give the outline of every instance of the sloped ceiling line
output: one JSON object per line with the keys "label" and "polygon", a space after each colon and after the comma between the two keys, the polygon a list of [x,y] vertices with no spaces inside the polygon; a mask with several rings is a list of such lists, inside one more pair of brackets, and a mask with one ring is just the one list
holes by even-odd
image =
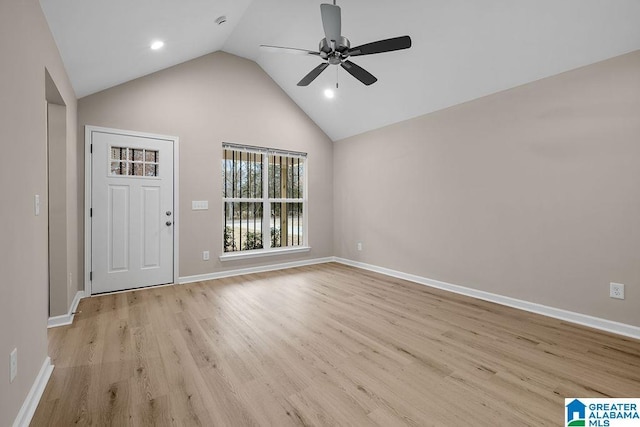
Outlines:
{"label": "sloped ceiling line", "polygon": [[[315,57],[261,53],[257,46],[267,44],[315,50],[323,34],[318,0],[169,0],[162,2],[151,0],[95,2],[80,2],[73,0],[40,0],[78,98],[220,49],[253,60],[334,140],[341,139],[566,71],[640,49],[640,3],[636,0],[618,0],[614,3],[597,0],[528,0],[517,2],[494,0],[471,2],[460,0],[405,0],[396,2],[376,0],[338,0],[342,10],[342,32],[354,45],[406,34],[413,38],[413,46],[409,50],[358,58],[357,63],[379,78],[374,85],[366,87],[341,70],[329,69],[308,87],[299,87],[295,84],[318,63]],[[324,89],[335,86],[336,78],[341,82],[336,97],[330,100],[323,96]],[[149,45],[153,39],[163,39],[166,44],[161,51],[150,51]],[[227,22],[216,26],[215,19],[227,15]]]}

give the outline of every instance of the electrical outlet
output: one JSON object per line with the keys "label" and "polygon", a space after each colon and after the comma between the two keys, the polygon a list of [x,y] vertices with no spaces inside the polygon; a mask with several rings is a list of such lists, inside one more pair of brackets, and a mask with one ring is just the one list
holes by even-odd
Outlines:
{"label": "electrical outlet", "polygon": [[11,384],[13,382],[17,375],[17,367],[18,369],[17,361],[18,363],[17,356],[17,348],[14,348],[12,352],[10,354],[10,380]]}
{"label": "electrical outlet", "polygon": [[625,297],[624,284],[615,283],[611,282],[613,283],[610,283],[610,296],[611,298],[620,299],[625,299]]}
{"label": "electrical outlet", "polygon": [[358,251],[362,251],[362,242],[358,242],[357,245],[357,249]]}
{"label": "electrical outlet", "polygon": [[210,257],[209,251],[203,251],[202,255],[202,259],[205,261],[207,261],[211,258]]}

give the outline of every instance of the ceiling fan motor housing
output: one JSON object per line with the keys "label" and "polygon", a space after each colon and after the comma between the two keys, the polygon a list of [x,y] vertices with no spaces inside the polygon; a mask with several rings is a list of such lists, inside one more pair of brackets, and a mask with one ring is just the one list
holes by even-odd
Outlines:
{"label": "ceiling fan motor housing", "polygon": [[330,64],[335,65],[339,64],[345,59],[349,56],[348,51],[350,47],[350,42],[345,36],[341,36],[339,41],[335,42],[335,50],[333,46],[334,42],[333,41],[329,42],[326,38],[320,39],[319,48],[320,56],[324,59],[328,60]]}

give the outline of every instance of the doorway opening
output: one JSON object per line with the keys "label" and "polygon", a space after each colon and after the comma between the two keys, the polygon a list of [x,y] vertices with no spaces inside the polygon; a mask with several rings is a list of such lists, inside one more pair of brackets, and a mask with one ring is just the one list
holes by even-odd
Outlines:
{"label": "doorway opening", "polygon": [[67,219],[67,127],[66,123],[67,107],[55,83],[47,70],[45,70],[46,127],[47,133],[46,143],[47,159],[48,254],[48,289],[49,295],[48,318],[67,314],[70,302],[70,288],[72,281],[67,263],[68,254],[67,229],[68,224]]}

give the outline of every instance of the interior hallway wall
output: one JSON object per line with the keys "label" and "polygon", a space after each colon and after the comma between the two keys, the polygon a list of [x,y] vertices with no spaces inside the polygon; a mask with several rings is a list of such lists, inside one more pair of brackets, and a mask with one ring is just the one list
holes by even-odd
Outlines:
{"label": "interior hallway wall", "polygon": [[[47,180],[45,67],[55,83],[67,107],[67,129],[76,129],[76,99],[38,0],[0,1],[0,123],[0,140],[3,161],[0,170],[0,221],[2,225],[2,243],[0,247],[1,296],[0,301],[0,404],[0,426],[11,426],[47,356],[48,281],[47,194]],[[9,354],[16,347],[18,351],[18,375],[11,384],[9,377]],[[70,172],[66,184],[69,191],[75,194],[77,182],[72,181],[75,174]],[[75,132],[67,132],[67,147],[76,147]],[[41,204],[39,217],[34,215],[34,197],[40,195]],[[75,252],[69,263],[72,272],[77,267],[77,256]],[[75,211],[75,197],[65,202]],[[73,213],[68,220],[76,227]]]}
{"label": "interior hallway wall", "polygon": [[69,310],[68,292],[67,249],[67,189],[66,136],[67,132],[66,125],[66,106],[52,103],[47,104],[47,128],[48,174],[49,254],[49,317],[64,315]]}

